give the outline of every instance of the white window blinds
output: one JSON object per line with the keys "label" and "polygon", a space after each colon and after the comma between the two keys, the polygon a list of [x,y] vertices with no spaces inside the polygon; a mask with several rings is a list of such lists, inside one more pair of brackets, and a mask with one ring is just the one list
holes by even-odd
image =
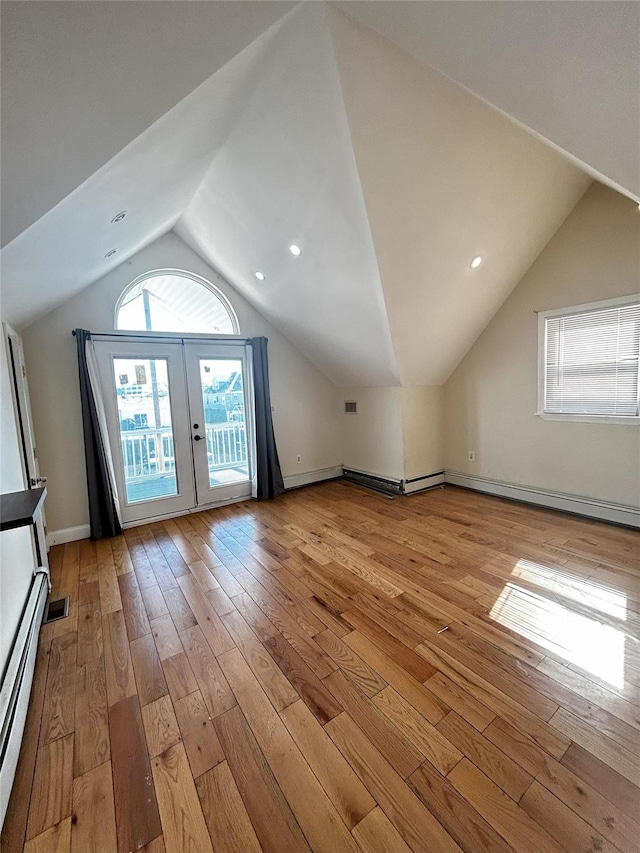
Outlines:
{"label": "white window blinds", "polygon": [[584,415],[624,416],[639,417],[640,302],[596,310],[545,318],[545,366],[544,411],[548,413]]}

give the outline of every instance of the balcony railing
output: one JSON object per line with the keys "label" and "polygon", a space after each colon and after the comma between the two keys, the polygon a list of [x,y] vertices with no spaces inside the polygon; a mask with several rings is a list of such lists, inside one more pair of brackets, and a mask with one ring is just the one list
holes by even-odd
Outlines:
{"label": "balcony railing", "polygon": [[[126,480],[175,472],[175,455],[172,432],[170,428],[121,431],[122,455]],[[247,464],[246,428],[244,423],[227,423],[207,426],[205,431],[208,463],[211,471]]]}

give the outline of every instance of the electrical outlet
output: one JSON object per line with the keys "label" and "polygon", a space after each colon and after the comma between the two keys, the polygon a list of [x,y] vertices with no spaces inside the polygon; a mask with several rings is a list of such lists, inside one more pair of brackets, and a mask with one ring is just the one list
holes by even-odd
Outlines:
{"label": "electrical outlet", "polygon": [[302,457],[299,453],[296,458],[297,463],[301,463],[302,459]]}
{"label": "electrical outlet", "polygon": [[469,451],[468,456],[469,461],[473,462],[474,460],[475,462],[475,451]]}

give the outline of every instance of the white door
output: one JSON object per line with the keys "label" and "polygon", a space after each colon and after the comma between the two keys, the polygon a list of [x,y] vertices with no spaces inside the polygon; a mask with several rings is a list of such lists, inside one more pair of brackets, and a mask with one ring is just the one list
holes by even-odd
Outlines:
{"label": "white door", "polygon": [[251,456],[246,424],[246,362],[244,346],[228,346],[168,339],[161,342],[131,342],[115,339],[94,340],[98,362],[122,518],[124,524],[180,513],[194,508],[246,497],[251,494]]}
{"label": "white door", "polygon": [[163,343],[131,342],[116,340],[94,340],[96,351],[122,518],[124,523],[182,512],[194,506],[195,498],[193,481],[190,431],[187,417],[188,407],[184,377],[183,349],[180,341]]}
{"label": "white door", "polygon": [[197,506],[249,497],[251,493],[252,410],[247,395],[249,385],[246,354],[246,347],[237,345],[213,344],[195,341],[184,344],[192,434]]}

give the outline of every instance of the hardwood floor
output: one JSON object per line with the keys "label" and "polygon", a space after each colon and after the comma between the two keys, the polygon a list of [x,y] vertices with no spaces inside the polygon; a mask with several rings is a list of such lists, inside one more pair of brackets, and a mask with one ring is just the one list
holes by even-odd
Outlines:
{"label": "hardwood floor", "polygon": [[448,853],[557,853],[634,852],[640,835],[640,537],[638,533],[449,487],[394,501],[338,481],[286,494],[272,503],[248,502],[136,528],[113,540],[74,542],[51,550],[52,596],[70,595],[70,616],[43,627],[23,748],[2,838],[2,853],[75,853],[147,851],[155,853],[359,853]]}

